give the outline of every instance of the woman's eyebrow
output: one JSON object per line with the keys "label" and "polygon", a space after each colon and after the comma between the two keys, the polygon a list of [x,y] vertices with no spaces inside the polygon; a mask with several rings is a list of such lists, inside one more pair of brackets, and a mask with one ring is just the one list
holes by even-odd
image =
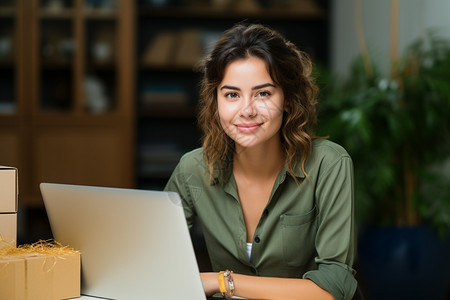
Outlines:
{"label": "woman's eyebrow", "polygon": [[221,87],[220,90],[227,89],[235,90],[240,91],[240,88],[232,86],[225,85]]}
{"label": "woman's eyebrow", "polygon": [[266,83],[264,84],[258,85],[252,88],[252,90],[255,90],[263,88],[270,86],[271,87],[276,88],[276,86],[274,84],[270,83]]}
{"label": "woman's eyebrow", "polygon": [[[274,84],[270,83],[267,83],[263,84],[252,87],[252,90],[255,90],[263,88],[270,86],[271,87],[276,88],[276,86]],[[226,85],[225,85],[221,87],[220,90],[227,89],[240,91],[240,88],[232,86]]]}

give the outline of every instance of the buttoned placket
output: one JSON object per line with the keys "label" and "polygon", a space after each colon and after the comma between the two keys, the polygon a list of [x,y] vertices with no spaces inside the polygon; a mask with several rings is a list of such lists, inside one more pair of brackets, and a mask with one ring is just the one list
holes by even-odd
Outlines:
{"label": "buttoned placket", "polygon": [[276,179],[273,187],[268,201],[263,211],[256,228],[252,242],[253,243],[251,256],[253,264],[257,267],[259,264],[260,253],[259,249],[263,243],[264,222],[267,218],[270,212],[270,206],[275,205],[274,201],[276,202],[274,198],[278,190],[283,183],[286,177],[286,171],[284,167],[278,175]]}
{"label": "buttoned placket", "polygon": [[247,235],[243,213],[237,190],[237,185],[233,174],[231,175],[228,182],[224,185],[224,191],[234,199],[235,207],[239,214],[239,229],[235,238],[236,243],[239,249],[239,259],[245,264],[250,267],[252,274],[259,275],[257,267],[259,257],[253,257],[255,256],[259,256],[258,246],[260,246],[262,241],[261,235],[263,231],[263,224],[270,212],[269,208],[273,202],[273,198],[280,186],[284,181],[286,177],[286,171],[284,167],[278,175],[272,189],[271,194],[257,225],[252,242],[252,251],[249,261],[246,250],[246,239]]}

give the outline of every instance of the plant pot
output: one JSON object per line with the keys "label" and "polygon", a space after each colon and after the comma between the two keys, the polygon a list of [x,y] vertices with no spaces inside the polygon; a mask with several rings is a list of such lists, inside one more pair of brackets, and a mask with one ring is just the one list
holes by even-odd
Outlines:
{"label": "plant pot", "polygon": [[362,285],[368,300],[381,300],[398,299],[418,300],[426,299],[441,300],[446,299],[449,292],[450,276],[450,238],[442,239],[432,230],[426,227],[392,227],[388,228],[373,226],[360,230],[358,250],[359,273]]}

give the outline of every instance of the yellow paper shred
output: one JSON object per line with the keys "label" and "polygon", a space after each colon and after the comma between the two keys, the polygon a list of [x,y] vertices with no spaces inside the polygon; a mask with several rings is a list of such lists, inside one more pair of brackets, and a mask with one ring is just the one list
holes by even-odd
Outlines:
{"label": "yellow paper shred", "polygon": [[77,254],[81,251],[76,250],[71,247],[63,245],[53,239],[44,240],[40,240],[32,244],[26,244],[16,247],[15,248],[11,242],[5,241],[0,235],[0,242],[5,244],[0,250],[0,258],[3,256],[21,255],[34,254],[38,254],[60,256],[70,254]]}

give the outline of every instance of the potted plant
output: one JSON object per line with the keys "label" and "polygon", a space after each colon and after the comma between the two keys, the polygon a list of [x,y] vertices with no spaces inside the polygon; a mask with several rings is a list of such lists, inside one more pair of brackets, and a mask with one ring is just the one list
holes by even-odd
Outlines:
{"label": "potted plant", "polygon": [[[410,45],[403,57],[394,65],[390,76],[380,74],[366,56],[356,61],[351,70],[348,80],[340,83],[329,74],[320,73],[318,81],[322,91],[319,109],[319,135],[325,135],[344,146],[353,158],[355,171],[356,216],[360,226],[359,263],[364,286],[372,295],[371,299],[425,299],[420,297],[433,295],[433,299],[443,299],[450,283],[448,238],[450,229],[450,43],[432,33]],[[433,292],[419,290],[424,285],[432,286]],[[437,272],[425,269],[434,265],[439,268]],[[384,251],[390,245],[394,247],[390,254]],[[423,255],[423,248],[428,248],[432,253]],[[411,277],[402,276],[399,271],[406,271]],[[379,273],[368,273],[380,267]],[[416,252],[411,254],[404,252],[409,249]],[[445,256],[438,259],[438,253]],[[387,261],[387,266],[380,265]],[[401,287],[403,281],[407,286]]]}

